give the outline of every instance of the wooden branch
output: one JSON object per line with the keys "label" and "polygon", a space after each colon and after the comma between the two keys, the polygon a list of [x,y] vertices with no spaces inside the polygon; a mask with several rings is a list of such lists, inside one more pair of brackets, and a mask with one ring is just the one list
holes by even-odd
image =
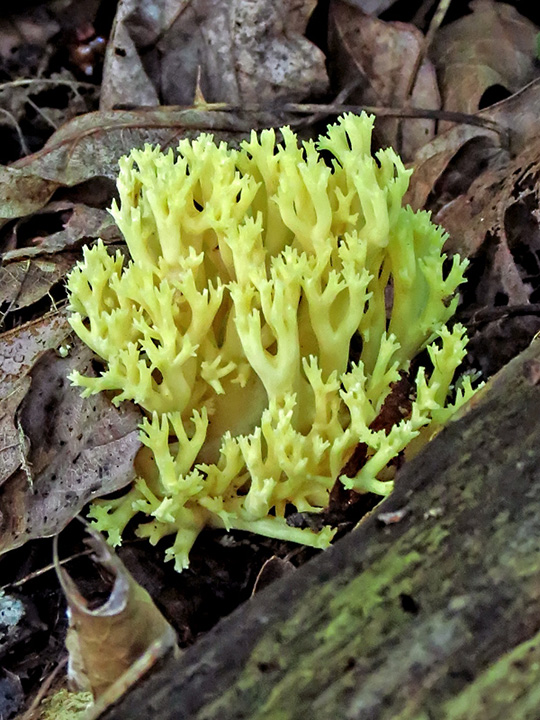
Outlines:
{"label": "wooden branch", "polygon": [[[493,718],[539,718],[540,679],[540,340],[504,368],[463,417],[453,422],[401,471],[395,492],[353,532],[293,574],[283,578],[237,610],[179,658],[165,661],[101,716],[105,720],[241,720],[351,719],[368,720],[489,720]],[[388,512],[404,513],[400,521],[385,525]]]}

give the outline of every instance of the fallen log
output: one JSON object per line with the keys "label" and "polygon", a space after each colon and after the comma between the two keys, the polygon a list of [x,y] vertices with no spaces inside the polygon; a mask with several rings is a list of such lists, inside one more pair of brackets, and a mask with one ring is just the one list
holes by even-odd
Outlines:
{"label": "fallen log", "polygon": [[463,417],[453,422],[400,471],[395,492],[351,533],[294,573],[278,581],[233,613],[179,658],[167,658],[100,716],[104,720],[242,720],[304,720],[306,713],[320,720],[352,719],[371,720],[486,720],[509,717],[524,720],[540,717],[540,341],[536,341],[496,376]]}

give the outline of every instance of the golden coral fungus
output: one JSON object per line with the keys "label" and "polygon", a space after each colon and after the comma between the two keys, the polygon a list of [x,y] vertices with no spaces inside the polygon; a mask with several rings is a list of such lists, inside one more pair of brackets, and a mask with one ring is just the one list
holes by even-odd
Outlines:
{"label": "golden coral fungus", "polygon": [[[464,354],[466,339],[462,326],[447,330],[446,323],[454,312],[466,262],[456,256],[445,266],[444,233],[430,221],[429,214],[401,207],[410,174],[391,148],[371,155],[372,117],[345,115],[318,141],[300,144],[290,128],[282,128],[283,144],[277,144],[273,129],[254,134],[236,151],[206,135],[180,142],[177,155],[148,146],[120,160],[119,203],[111,211],[125,238],[131,259],[109,255],[102,242],[85,251],[84,260],[68,277],[73,329],[106,363],[100,377],[71,376],[86,394],[115,390],[114,403],[132,399],[146,411],[140,434],[145,447],[136,463],[140,476],[126,497],[94,505],[92,512],[98,526],[116,543],[128,521],[141,511],[152,519],[139,525],[138,533],[155,543],[165,535],[176,534],[168,553],[179,570],[187,566],[189,550],[203,526],[235,528],[320,547],[329,543],[333,530],[298,529],[287,525],[286,508],[312,512],[324,508],[336,479],[354,490],[388,494],[392,483],[380,479],[381,471],[430,422],[442,423],[472,392],[468,379],[450,406],[445,406],[453,375]],[[414,356],[427,346],[433,367],[430,373],[419,370],[411,414],[388,431],[370,429],[392,387]],[[367,461],[354,478],[340,474],[357,443],[367,445]],[[351,343],[359,350],[352,358]]]}

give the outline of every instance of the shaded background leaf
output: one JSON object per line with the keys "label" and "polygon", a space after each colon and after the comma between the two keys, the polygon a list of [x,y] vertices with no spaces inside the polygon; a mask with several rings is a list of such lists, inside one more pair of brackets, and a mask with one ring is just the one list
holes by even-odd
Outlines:
{"label": "shaded background leaf", "polygon": [[316,4],[315,0],[278,0],[270,4],[265,0],[255,0],[248,3],[236,0],[121,0],[105,61],[101,108],[108,109],[124,105],[192,105],[198,80],[205,100],[209,102],[227,102],[235,105],[295,101],[327,91],[327,83],[324,56],[318,48],[303,37],[309,17]]}
{"label": "shaded background leaf", "polygon": [[[474,0],[468,4],[473,12],[440,29],[431,49],[431,56],[437,67],[440,78],[444,109],[473,113],[497,100],[501,100],[519,90],[525,85],[538,77],[539,71],[536,62],[536,39],[539,29],[522,15],[512,5],[491,0]],[[441,131],[449,126],[443,122]]]}
{"label": "shaded background leaf", "polygon": [[[386,106],[400,108],[408,103],[407,92],[410,78],[422,48],[423,34],[411,24],[400,22],[385,22],[369,15],[341,0],[332,0],[329,18],[330,73],[333,85],[340,89],[353,87],[348,99],[361,105]],[[382,117],[378,119],[376,126],[377,135],[382,144],[395,146],[409,160],[418,148],[422,146],[435,135],[436,124],[434,120],[426,119],[402,120]],[[434,66],[426,58],[421,65],[414,84],[410,101],[412,106],[437,109],[441,106]]]}

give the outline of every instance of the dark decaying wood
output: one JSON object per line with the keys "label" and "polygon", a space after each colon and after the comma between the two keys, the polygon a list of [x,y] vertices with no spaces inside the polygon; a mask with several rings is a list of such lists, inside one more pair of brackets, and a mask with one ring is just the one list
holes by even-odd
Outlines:
{"label": "dark decaying wood", "polygon": [[[400,472],[395,493],[362,522],[358,529],[294,573],[278,581],[236,611],[179,658],[164,661],[101,716],[102,720],[241,720],[305,720],[308,716],[323,720],[489,720],[493,718],[540,719],[540,340],[502,370],[465,416],[453,422]],[[395,523],[385,524],[380,514],[396,511]]]}

